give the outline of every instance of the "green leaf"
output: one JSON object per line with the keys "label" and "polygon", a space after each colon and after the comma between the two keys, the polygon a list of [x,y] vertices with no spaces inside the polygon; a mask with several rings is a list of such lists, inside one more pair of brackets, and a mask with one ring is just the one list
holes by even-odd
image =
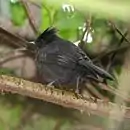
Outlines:
{"label": "green leaf", "polygon": [[77,31],[79,26],[83,26],[84,20],[84,18],[80,13],[76,11],[77,12],[70,12],[72,13],[66,12],[62,11],[64,10],[59,10],[57,14],[54,19],[54,26],[55,26],[60,30],[59,34],[64,38],[71,40],[72,40],[76,39],[77,35]]}
{"label": "green leaf", "polygon": [[[42,20],[41,24],[40,29],[42,32],[44,30],[48,27],[52,25],[53,16],[54,12],[54,9],[49,7],[50,6],[47,6],[43,4],[41,11],[42,11],[41,22]],[[50,11],[50,9],[51,9],[51,10]]]}
{"label": "green leaf", "polygon": [[15,75],[15,74],[14,70],[7,68],[0,68],[0,74],[6,74],[11,75]]}
{"label": "green leaf", "polygon": [[7,103],[4,103],[4,105],[1,101],[0,103],[0,116],[1,114],[0,119],[0,130],[4,130],[8,129],[13,130],[13,128],[17,126],[20,120],[21,108],[20,106],[16,106],[16,107],[9,106],[9,103],[7,106]]}
{"label": "green leaf", "polygon": [[23,5],[18,2],[16,3],[10,3],[11,7],[11,13],[12,15],[11,16],[12,20],[15,25],[19,26],[24,24],[26,17],[27,19],[25,11],[23,7]]}
{"label": "green leaf", "polygon": [[68,13],[70,12],[64,12],[63,10],[59,10],[57,16],[55,18],[55,23],[54,21],[55,26],[56,26],[61,29],[71,29],[69,28],[74,29],[78,28],[78,27],[83,25],[84,19],[80,13],[76,12]]}

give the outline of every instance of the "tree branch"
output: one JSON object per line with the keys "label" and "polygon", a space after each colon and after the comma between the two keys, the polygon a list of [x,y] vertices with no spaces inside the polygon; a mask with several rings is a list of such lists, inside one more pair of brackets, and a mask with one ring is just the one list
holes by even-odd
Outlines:
{"label": "tree branch", "polygon": [[[84,100],[79,98],[77,99],[73,93],[62,90],[52,88],[48,87],[44,87],[46,86],[38,83],[35,83],[21,79],[19,78],[2,75],[0,77],[0,89],[3,93],[3,91],[7,92],[16,93],[21,95],[28,96],[34,98],[40,99],[45,101],[57,104],[65,107],[77,109],[81,111],[86,111],[98,115],[103,116],[107,116],[111,113],[115,114],[117,113],[113,112],[113,107],[117,105],[109,102],[107,104],[102,101],[97,101],[97,103],[95,103],[89,100]],[[130,113],[129,108],[124,106],[125,107],[120,107],[120,110],[123,111],[125,110],[126,112],[124,116],[126,118],[130,118]],[[113,117],[114,119],[114,116]]]}
{"label": "tree branch", "polygon": [[13,34],[1,27],[0,28],[0,42],[5,44],[6,43],[7,43],[12,46],[16,48],[23,47],[27,47],[28,41],[27,41],[20,37]]}
{"label": "tree branch", "polygon": [[35,34],[39,33],[39,32],[36,27],[33,17],[31,15],[30,10],[28,6],[28,5],[25,0],[20,0],[24,7],[26,15],[27,15],[29,22]]}

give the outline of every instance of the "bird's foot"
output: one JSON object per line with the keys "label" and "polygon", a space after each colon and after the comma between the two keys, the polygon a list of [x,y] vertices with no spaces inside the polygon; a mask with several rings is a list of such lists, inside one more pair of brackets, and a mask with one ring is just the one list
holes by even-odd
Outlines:
{"label": "bird's foot", "polygon": [[55,81],[53,81],[49,83],[45,86],[47,88],[54,89],[53,83],[54,85]]}
{"label": "bird's foot", "polygon": [[79,100],[79,98],[83,98],[84,97],[80,94],[79,89],[76,89],[75,91],[75,95]]}

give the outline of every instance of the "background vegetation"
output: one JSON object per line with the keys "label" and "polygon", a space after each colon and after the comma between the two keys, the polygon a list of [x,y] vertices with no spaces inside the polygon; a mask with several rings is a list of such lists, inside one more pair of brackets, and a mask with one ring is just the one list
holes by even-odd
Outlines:
{"label": "background vegetation", "polygon": [[[80,44],[85,52],[90,56],[94,63],[102,67],[114,75],[117,80],[112,86],[116,87],[123,92],[124,95],[129,95],[129,82],[130,71],[129,67],[130,59],[129,53],[130,41],[129,43],[130,35],[129,31],[130,27],[129,21],[130,1],[128,0],[116,0],[112,1],[104,0],[68,0],[64,1],[56,0],[27,0],[29,1],[21,0],[0,0],[0,26],[12,33],[29,41],[35,40],[38,35],[49,26],[55,26],[59,31],[60,36],[71,41],[76,45],[81,42]],[[130,130],[129,119],[121,118],[117,117],[118,121],[113,120],[109,117],[90,115],[87,113],[83,113],[77,110],[69,109],[49,103],[26,97],[20,96],[20,95],[1,92],[0,99],[0,130],[98,130],[105,129]],[[20,42],[10,37],[6,36],[2,37],[0,32],[0,74],[11,75],[33,81],[37,81],[36,71],[34,59],[29,55],[19,51],[23,46],[19,44]],[[114,101],[118,105],[122,104],[129,105],[129,102],[124,102],[118,97],[113,98],[111,95],[103,91],[100,92],[104,99],[107,97]]]}

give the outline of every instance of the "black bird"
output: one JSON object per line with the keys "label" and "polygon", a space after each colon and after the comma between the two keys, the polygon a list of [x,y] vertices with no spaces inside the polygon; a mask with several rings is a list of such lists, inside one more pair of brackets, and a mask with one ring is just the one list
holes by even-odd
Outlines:
{"label": "black bird", "polygon": [[41,80],[40,82],[53,84],[55,86],[60,86],[64,85],[68,86],[72,86],[76,93],[80,92],[78,86],[89,79],[92,80],[99,82],[103,82],[104,81],[99,79],[108,79],[113,80],[113,78],[109,73],[97,66],[93,64],[93,63],[87,55],[78,47],[71,42],[63,39],[61,38],[56,34],[57,30],[54,28],[49,27],[35,40],[36,50],[36,63],[38,74]]}

